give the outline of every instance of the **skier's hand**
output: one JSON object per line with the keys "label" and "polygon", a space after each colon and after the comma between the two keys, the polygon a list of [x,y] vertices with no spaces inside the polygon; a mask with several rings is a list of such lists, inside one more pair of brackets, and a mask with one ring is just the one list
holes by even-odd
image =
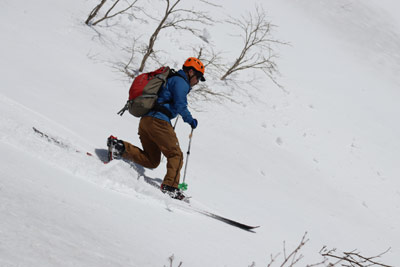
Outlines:
{"label": "skier's hand", "polygon": [[192,129],[195,129],[197,127],[198,123],[199,122],[195,119],[194,119],[190,122],[190,127],[191,125]]}

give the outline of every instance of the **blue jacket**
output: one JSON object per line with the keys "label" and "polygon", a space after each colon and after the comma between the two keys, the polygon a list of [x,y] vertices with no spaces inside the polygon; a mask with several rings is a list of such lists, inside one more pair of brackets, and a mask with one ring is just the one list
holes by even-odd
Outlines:
{"label": "blue jacket", "polygon": [[182,70],[177,71],[182,76],[174,76],[169,78],[166,83],[159,92],[159,96],[157,102],[161,105],[168,109],[171,113],[172,117],[168,119],[168,116],[161,112],[157,111],[151,111],[145,116],[149,116],[164,120],[170,123],[170,119],[175,118],[179,113],[185,122],[190,124],[194,120],[190,112],[187,107],[187,95],[191,89],[186,73]]}

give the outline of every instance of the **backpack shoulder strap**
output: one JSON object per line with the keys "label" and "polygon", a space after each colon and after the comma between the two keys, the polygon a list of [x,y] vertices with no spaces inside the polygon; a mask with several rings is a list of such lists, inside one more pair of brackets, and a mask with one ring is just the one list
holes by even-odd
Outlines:
{"label": "backpack shoulder strap", "polygon": [[[172,99],[171,100],[160,102],[156,102],[155,105],[152,110],[160,112],[165,114],[166,115],[171,119],[172,117],[171,111],[169,110],[164,106],[163,105],[168,103],[172,103],[173,102]],[[180,77],[186,81],[185,77],[180,74],[174,69],[170,69],[169,72],[168,76],[166,77],[166,81],[167,80],[172,77],[176,76]],[[160,91],[159,94],[161,91],[160,89]]]}

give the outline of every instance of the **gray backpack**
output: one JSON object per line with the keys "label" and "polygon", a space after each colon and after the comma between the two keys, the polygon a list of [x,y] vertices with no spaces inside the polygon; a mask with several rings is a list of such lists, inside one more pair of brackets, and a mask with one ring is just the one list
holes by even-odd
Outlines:
{"label": "gray backpack", "polygon": [[126,105],[117,113],[122,116],[126,110],[129,110],[129,113],[136,117],[141,117],[147,113],[152,110],[156,110],[164,113],[169,117],[171,117],[169,110],[168,110],[157,103],[158,93],[161,88],[167,81],[167,79],[173,76],[182,76],[172,69],[166,66],[151,72],[139,74],[133,81],[129,91],[129,98]]}

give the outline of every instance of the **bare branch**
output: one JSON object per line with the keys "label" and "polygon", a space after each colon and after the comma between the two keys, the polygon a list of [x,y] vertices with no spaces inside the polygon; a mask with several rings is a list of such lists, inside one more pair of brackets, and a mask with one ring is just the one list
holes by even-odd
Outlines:
{"label": "bare branch", "polygon": [[[303,247],[310,240],[306,238],[307,233],[306,231],[300,242],[295,249],[288,254],[286,250],[286,242],[283,242],[283,259],[281,263],[280,262],[280,267],[292,267],[296,265],[303,257],[303,255],[302,254],[298,255],[298,254]],[[275,255],[275,256],[271,255],[271,259],[270,262],[267,267],[271,267],[272,266],[274,262],[276,262],[280,254]]]}
{"label": "bare branch", "polygon": [[334,263],[330,263],[329,267],[330,266],[334,266],[342,262],[342,266],[357,266],[362,267],[373,266],[394,267],[389,265],[388,265],[378,262],[377,259],[380,258],[390,250],[390,248],[383,252],[375,256],[369,257],[364,256],[355,250],[354,250],[350,252],[343,252],[343,255],[337,254],[335,249],[328,250],[324,246],[319,253],[327,259],[330,258],[338,260],[338,261]]}
{"label": "bare branch", "polygon": [[275,44],[287,44],[285,43],[271,38],[271,30],[274,26],[267,20],[265,12],[257,6],[254,14],[249,13],[247,17],[242,17],[241,19],[231,18],[227,22],[239,28],[242,33],[241,37],[243,41],[243,47],[239,55],[225,73],[220,79],[225,80],[231,75],[236,72],[239,72],[248,69],[257,69],[262,71],[277,84],[275,75],[279,74],[275,60],[277,56],[274,52],[272,45]]}
{"label": "bare branch", "polygon": [[212,47],[208,46],[203,46],[205,47],[194,47],[193,50],[193,54],[198,56],[195,56],[202,61],[205,67],[205,73],[206,77],[211,77],[214,79],[218,79],[224,66],[222,56],[223,52],[219,51],[215,51]]}
{"label": "bare branch", "polygon": [[110,19],[116,16],[123,14],[127,11],[131,9],[138,1],[139,0],[135,0],[129,4],[129,1],[127,7],[118,11],[111,15],[110,14],[111,12],[120,1],[121,0],[116,0],[114,4],[112,5],[101,19],[99,19],[93,23],[91,24],[94,26],[101,22],[105,20]]}
{"label": "bare branch", "polygon": [[[177,0],[173,3],[169,0],[165,0],[166,4],[164,15],[161,19],[155,19],[160,22],[151,36],[150,36],[148,44],[144,52],[144,55],[139,68],[139,71],[142,72],[149,57],[154,53],[155,53],[154,48],[156,42],[159,34],[161,30],[172,27],[177,30],[181,30],[188,31],[195,35],[199,36],[201,31],[193,26],[194,24],[205,25],[211,25],[213,22],[212,18],[208,16],[206,12],[198,11],[195,12],[194,10],[178,8],[179,3],[180,4],[181,0]],[[148,16],[154,20],[150,15]]]}
{"label": "bare branch", "polygon": [[138,38],[140,37],[138,37],[134,39],[132,43],[132,46],[124,49],[123,50],[128,53],[129,57],[129,59],[127,63],[119,62],[115,64],[114,63],[114,68],[115,68],[119,71],[125,74],[130,78],[135,78],[139,73],[137,69],[136,70],[131,68],[131,63],[134,62],[137,51],[136,46],[138,42]]}
{"label": "bare branch", "polygon": [[[169,261],[169,267],[173,267],[173,263],[175,259],[175,257],[173,253],[168,259]],[[182,266],[182,262],[180,262],[178,266],[179,267],[181,267]],[[166,267],[165,264],[164,267]]]}
{"label": "bare branch", "polygon": [[205,0],[200,0],[200,2],[202,2],[208,5],[215,7],[221,8],[223,6],[215,4]]}
{"label": "bare branch", "polygon": [[303,255],[301,255],[297,256],[297,255],[300,250],[309,240],[310,239],[306,239],[307,232],[305,232],[298,246],[287,256],[286,255],[285,242],[284,245],[284,260],[280,266],[282,267],[288,262],[291,260],[291,262],[289,266],[293,266],[303,258]]}
{"label": "bare branch", "polygon": [[[188,97],[189,97],[189,102],[192,103],[199,103],[203,101],[207,102],[208,101],[212,101],[217,103],[221,103],[226,100],[227,100],[234,103],[239,103],[232,98],[228,93],[220,93],[215,91],[210,88],[209,88],[207,84],[201,83],[203,84],[199,84],[194,88],[192,89]],[[198,108],[192,107],[196,110],[200,111],[201,109],[202,108]]]}
{"label": "bare branch", "polygon": [[267,267],[271,267],[272,265],[276,260],[280,254],[279,252],[278,255],[277,253],[274,257],[271,253],[271,257],[270,255],[271,259],[270,262]]}

